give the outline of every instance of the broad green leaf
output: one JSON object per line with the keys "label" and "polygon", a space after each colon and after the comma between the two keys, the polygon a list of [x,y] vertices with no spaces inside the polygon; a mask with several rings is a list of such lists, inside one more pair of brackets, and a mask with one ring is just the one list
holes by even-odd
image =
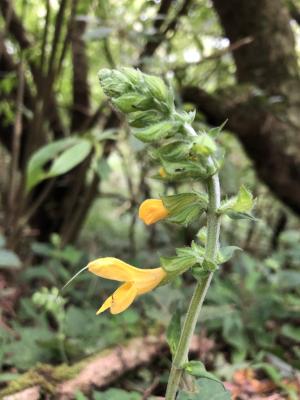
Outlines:
{"label": "broad green leaf", "polygon": [[29,191],[40,182],[47,177],[48,172],[45,168],[48,163],[52,160],[61,152],[68,148],[77,143],[78,138],[73,137],[59,140],[55,142],[48,144],[43,147],[35,152],[31,157],[28,163],[26,171],[26,190]]}
{"label": "broad green leaf", "polygon": [[87,157],[91,150],[92,145],[90,141],[81,138],[78,142],[66,150],[55,159],[46,177],[52,177],[64,174],[72,169],[83,161]]}
{"label": "broad green leaf", "polygon": [[167,329],[166,336],[169,347],[173,356],[176,352],[180,338],[181,330],[181,315],[179,310],[176,310],[172,317],[168,327]]}
{"label": "broad green leaf", "polygon": [[207,371],[203,363],[199,361],[193,360],[195,361],[190,361],[187,363],[183,365],[184,370],[189,374],[196,377],[202,378],[206,378],[214,380],[221,383],[221,381],[211,373]]}
{"label": "broad green leaf", "polygon": [[0,249],[0,268],[15,269],[20,269],[21,267],[21,262],[18,256],[13,252],[9,250],[4,249]]}
{"label": "broad green leaf", "polygon": [[290,324],[284,324],[281,328],[281,335],[282,335],[296,342],[300,343],[300,328],[294,326]]}
{"label": "broad green leaf", "polygon": [[221,247],[217,255],[217,262],[218,264],[222,264],[230,260],[232,257],[235,251],[241,251],[243,250],[239,247],[235,246],[224,246],[226,247]]}
{"label": "broad green leaf", "polygon": [[178,393],[177,400],[231,400],[231,396],[229,392],[225,388],[222,383],[216,381],[209,378],[204,378],[204,377],[197,380],[196,392],[189,392],[182,390]]}
{"label": "broad green leaf", "polygon": [[102,392],[93,391],[93,400],[142,400],[142,395],[137,392],[128,392],[124,390],[115,388],[112,388]]}

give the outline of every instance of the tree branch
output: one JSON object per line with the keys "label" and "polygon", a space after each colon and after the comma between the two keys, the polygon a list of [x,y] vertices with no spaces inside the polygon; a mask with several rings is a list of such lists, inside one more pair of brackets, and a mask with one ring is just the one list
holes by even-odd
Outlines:
{"label": "tree branch", "polygon": [[174,18],[169,22],[167,26],[163,29],[163,25],[170,8],[173,3],[172,0],[162,0],[154,23],[153,27],[156,33],[146,44],[144,48],[139,57],[140,61],[140,67],[142,67],[144,58],[152,56],[165,39],[168,32],[171,31],[175,31],[176,27],[181,16],[186,14],[192,1],[193,0],[184,0],[182,5]]}

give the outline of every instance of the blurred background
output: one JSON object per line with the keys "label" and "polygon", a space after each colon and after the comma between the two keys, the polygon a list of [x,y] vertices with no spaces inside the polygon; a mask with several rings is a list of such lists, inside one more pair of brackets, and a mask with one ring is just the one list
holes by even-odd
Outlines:
{"label": "blurred background", "polygon": [[97,257],[114,256],[140,267],[159,266],[159,255],[173,255],[175,247],[189,245],[200,224],[184,229],[163,222],[147,228],[137,217],[138,205],[146,198],[183,191],[192,185],[164,184],[151,178],[158,171],[146,154],[145,147],[130,135],[125,121],[112,110],[99,85],[97,75],[98,69],[125,66],[139,67],[143,72],[160,75],[174,87],[178,107],[197,110],[195,129],[208,129],[228,120],[219,140],[226,153],[221,178],[223,197],[235,194],[242,183],[257,196],[255,215],[258,221],[224,219],[221,237],[223,243],[244,248],[216,274],[197,327],[191,354],[224,381],[235,399],[300,399],[300,220],[300,88],[299,65],[300,39],[300,2],[296,0],[0,0],[0,234],[0,398],[17,399],[137,400],[164,396],[171,356],[162,336],[176,307],[185,311],[194,283],[187,275],[142,297],[127,311],[117,316],[106,314],[96,317],[94,312],[117,285],[84,272],[63,293],[58,291],[78,270]]}

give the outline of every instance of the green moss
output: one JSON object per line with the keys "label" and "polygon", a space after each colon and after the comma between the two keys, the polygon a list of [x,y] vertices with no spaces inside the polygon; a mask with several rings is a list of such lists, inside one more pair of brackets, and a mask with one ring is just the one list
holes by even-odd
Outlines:
{"label": "green moss", "polygon": [[38,364],[33,368],[15,380],[10,382],[7,387],[0,392],[0,399],[8,395],[16,393],[25,389],[36,385],[40,386],[43,392],[51,394],[55,394],[55,389],[59,383],[69,380],[77,376],[82,369],[95,358],[108,354],[111,350],[107,349],[99,353],[93,355],[71,366],[64,364],[55,367],[47,364]]}

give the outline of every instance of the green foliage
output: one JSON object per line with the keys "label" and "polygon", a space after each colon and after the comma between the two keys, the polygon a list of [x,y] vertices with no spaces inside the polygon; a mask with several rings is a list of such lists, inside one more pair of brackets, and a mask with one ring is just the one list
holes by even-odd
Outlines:
{"label": "green foliage", "polygon": [[207,371],[203,363],[195,360],[196,361],[190,361],[185,364],[184,364],[183,368],[185,372],[195,377],[211,379],[220,383],[221,383],[220,380],[211,373]]}
{"label": "green foliage", "polygon": [[18,256],[18,255],[13,252],[12,251],[5,248],[6,244],[6,241],[4,236],[0,234],[0,270],[3,269],[8,269],[17,270],[21,268],[21,261]]}
{"label": "green foliage", "polygon": [[255,220],[255,218],[249,213],[252,209],[254,205],[253,195],[248,191],[246,187],[241,186],[239,190],[238,195],[230,199],[223,201],[219,210],[220,213],[224,213],[233,219],[251,219]]}
{"label": "green foliage", "polygon": [[26,188],[28,192],[41,181],[64,174],[82,162],[90,154],[92,147],[92,143],[85,139],[73,137],[59,140],[51,143],[41,148],[32,155],[28,163],[26,174]]}
{"label": "green foliage", "polygon": [[100,392],[94,391],[93,394],[93,400],[140,400],[143,398],[142,397],[139,393],[135,392],[128,392],[124,390],[120,389],[116,389],[112,388],[113,389],[109,389],[104,392]]}
{"label": "green foliage", "polygon": [[181,390],[177,398],[179,400],[230,400],[231,398],[230,393],[224,388],[223,384],[209,378],[203,378],[198,379],[196,383],[196,387],[194,392],[189,392]]}
{"label": "green foliage", "polygon": [[174,314],[173,314],[170,322],[166,332],[166,336],[169,347],[172,354],[174,356],[176,352],[180,338],[181,328],[181,314],[179,309],[177,309]]}
{"label": "green foliage", "polygon": [[191,247],[178,248],[176,250],[177,257],[160,257],[160,259],[162,266],[168,274],[173,275],[171,274],[176,274],[182,273],[192,267],[197,263],[202,263],[204,259],[204,255],[205,251],[203,247],[199,246],[193,242]]}

